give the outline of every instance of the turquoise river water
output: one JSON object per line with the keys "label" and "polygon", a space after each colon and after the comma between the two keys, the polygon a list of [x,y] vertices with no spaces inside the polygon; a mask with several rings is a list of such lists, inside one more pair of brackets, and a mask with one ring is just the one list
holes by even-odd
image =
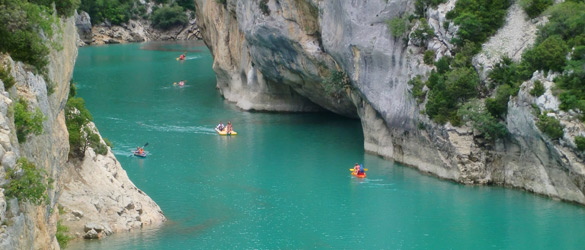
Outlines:
{"label": "turquoise river water", "polygon": [[[322,113],[297,114],[250,112],[243,111],[223,99],[216,88],[211,56],[205,45],[188,43],[150,43],[80,48],[74,75],[78,88],[78,95],[84,98],[102,135],[114,143],[113,151],[133,182],[159,204],[169,221],[160,227],[116,234],[104,240],[73,242],[69,249],[333,249],[583,249],[585,245],[585,208],[553,200],[521,191],[494,187],[465,186],[424,175],[410,168],[364,153],[360,121]],[[233,123],[237,136],[218,136],[213,128],[220,121]],[[363,163],[368,170],[366,179],[351,177],[349,170],[355,162]],[[129,156],[132,149],[147,142],[150,155],[144,159]],[[181,62],[174,59],[187,50],[187,60]],[[185,86],[173,86],[179,80],[186,80]]]}

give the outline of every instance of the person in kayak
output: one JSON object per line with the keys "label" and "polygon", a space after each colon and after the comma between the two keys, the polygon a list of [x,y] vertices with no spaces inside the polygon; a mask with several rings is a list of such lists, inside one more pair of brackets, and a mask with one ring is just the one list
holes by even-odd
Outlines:
{"label": "person in kayak", "polygon": [[359,175],[363,175],[364,173],[364,168],[361,164],[357,167],[359,167],[359,169],[357,173]]}
{"label": "person in kayak", "polygon": [[137,148],[136,152],[140,155],[143,155],[144,153],[144,149],[141,147],[137,147]]}
{"label": "person in kayak", "polygon": [[225,127],[223,123],[220,121],[220,123],[215,127],[220,131],[222,131],[224,128]]}
{"label": "person in kayak", "polygon": [[232,121],[228,121],[226,128],[226,131],[228,135],[232,133],[233,132],[233,128],[231,122]]}
{"label": "person in kayak", "polygon": [[185,81],[180,81],[179,84],[179,86],[184,86]]}
{"label": "person in kayak", "polygon": [[358,174],[360,170],[360,166],[359,163],[356,163],[354,166],[354,171],[357,175]]}
{"label": "person in kayak", "polygon": [[185,54],[186,54],[186,52],[180,55],[179,59],[181,60],[185,60],[186,56]]}

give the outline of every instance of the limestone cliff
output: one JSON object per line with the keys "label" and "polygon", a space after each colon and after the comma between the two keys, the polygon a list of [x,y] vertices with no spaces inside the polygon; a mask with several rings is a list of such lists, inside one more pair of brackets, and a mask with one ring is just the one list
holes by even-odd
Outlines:
{"label": "limestone cliff", "polygon": [[[432,68],[424,64],[422,52],[426,49],[435,50],[437,57],[450,54],[454,46],[449,43],[458,28],[453,25],[445,27],[445,14],[455,6],[455,0],[450,0],[434,9],[427,9],[428,23],[437,32],[424,49],[390,35],[386,21],[412,11],[414,7],[414,0],[363,1],[275,0],[246,1],[229,0],[224,4],[214,0],[196,0],[197,16],[204,40],[214,56],[213,68],[217,75],[217,87],[226,99],[247,110],[290,111],[312,111],[323,109],[350,117],[359,117],[362,123],[365,151],[412,166],[422,171],[465,184],[495,184],[520,188],[548,196],[585,204],[585,170],[582,157],[568,139],[557,143],[551,141],[536,128],[531,106],[535,104],[556,112],[571,131],[567,137],[584,132],[583,125],[551,104],[556,98],[550,94],[551,79],[536,73],[533,79],[523,84],[519,95],[510,100],[506,124],[511,134],[506,138],[488,144],[468,126],[457,127],[436,124],[420,111],[425,107],[413,98],[408,81],[417,75],[427,75]],[[517,59],[534,41],[537,23],[546,20],[529,20],[518,6],[514,5],[509,10],[505,25],[483,48],[473,61],[474,67],[485,80],[486,71],[504,55]],[[536,78],[542,80],[549,89],[539,102],[527,94]],[[348,83],[337,86],[337,92],[330,91],[331,79],[343,71],[342,82]]]}
{"label": "limestone cliff", "polygon": [[[166,220],[159,207],[147,196],[133,185],[110,152],[105,156],[93,156],[90,149],[85,161],[81,163],[68,161],[69,147],[68,135],[64,114],[64,109],[69,93],[69,83],[72,75],[77,53],[76,41],[78,37],[73,17],[57,22],[59,32],[51,39],[54,44],[50,53],[46,76],[36,74],[29,66],[11,59],[10,55],[0,55],[0,62],[4,68],[10,69],[9,74],[15,79],[15,86],[5,90],[5,83],[0,80],[0,116],[0,187],[12,181],[6,178],[8,170],[15,169],[19,158],[24,157],[38,168],[46,171],[50,179],[54,180],[48,191],[48,202],[37,205],[14,198],[7,199],[4,188],[0,190],[0,249],[60,249],[55,236],[57,222],[62,219],[66,225],[75,212],[84,211],[83,206],[74,202],[85,198],[81,193],[92,196],[86,204],[101,204],[103,212],[114,210],[118,213],[102,213],[95,216],[90,212],[85,212],[86,216],[80,219],[78,214],[72,223],[73,234],[78,230],[84,233],[83,228],[80,229],[73,224],[82,223],[91,225],[100,224],[91,229],[109,226],[113,231],[128,230],[150,224],[156,224]],[[29,134],[24,142],[17,139],[14,121],[14,102],[21,98],[32,108],[38,108],[46,119],[42,123],[42,134]],[[100,183],[100,188],[108,193],[94,192],[96,183]],[[122,219],[126,222],[121,225],[115,224],[105,225]],[[84,172],[89,171],[93,174],[91,181]],[[64,216],[57,211],[64,205]],[[116,205],[108,200],[117,200]],[[75,199],[70,199],[73,194]]]}

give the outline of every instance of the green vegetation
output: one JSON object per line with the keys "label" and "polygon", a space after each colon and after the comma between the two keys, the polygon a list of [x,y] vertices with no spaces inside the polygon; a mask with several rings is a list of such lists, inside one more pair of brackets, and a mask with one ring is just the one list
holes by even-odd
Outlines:
{"label": "green vegetation", "polygon": [[428,25],[428,21],[424,18],[422,18],[418,20],[418,27],[411,33],[410,38],[413,44],[417,46],[422,47],[426,44],[428,40],[434,36],[434,29]]}
{"label": "green vegetation", "polygon": [[270,15],[270,10],[267,4],[268,0],[259,0],[259,7],[263,14],[266,15]]}
{"label": "green vegetation", "polygon": [[386,21],[387,26],[390,32],[393,37],[401,37],[406,35],[410,29],[410,23],[408,18],[406,17],[396,17],[394,18]]}
{"label": "green vegetation", "polygon": [[424,17],[427,9],[430,7],[432,8],[436,8],[439,4],[444,3],[448,0],[416,0],[415,5],[415,14],[419,16],[420,17]]}
{"label": "green vegetation", "polygon": [[[47,47],[44,37],[53,38],[53,25],[56,24],[56,19],[53,15],[53,11],[45,1],[9,0],[0,0],[0,32],[0,52],[9,53],[14,60],[21,61],[31,65],[40,72],[44,72],[45,67],[48,63],[49,46]],[[63,7],[62,11],[69,13],[68,9]],[[73,3],[73,2],[65,0],[62,3]],[[36,2],[44,2],[40,5]]]}
{"label": "green vegetation", "polygon": [[55,10],[56,8],[58,14],[65,17],[69,17],[73,15],[75,11],[79,6],[80,4],[80,0],[29,0],[30,3],[32,3],[47,7],[47,8],[52,9],[52,4],[55,3]]}
{"label": "green vegetation", "polygon": [[36,166],[25,158],[21,158],[17,161],[17,165],[13,168],[7,168],[7,178],[11,181],[3,187],[5,190],[5,195],[10,198],[16,198],[20,201],[28,201],[36,205],[39,205],[44,202],[48,202],[48,196],[46,191],[51,187],[52,181],[48,178],[46,178],[46,172],[42,169],[37,169]]}
{"label": "green vegetation", "polygon": [[[585,113],[585,28],[585,1],[579,0],[573,0],[557,4],[549,8],[546,13],[550,16],[548,23],[539,29],[539,35],[536,42],[534,55],[528,55],[526,58],[535,69],[549,69],[562,72],[555,80],[561,102],[560,109],[565,110],[575,109]],[[573,49],[570,60],[566,60],[567,54]],[[585,119],[582,115],[581,119]]]}
{"label": "green vegetation", "polygon": [[11,88],[15,83],[15,82],[14,78],[10,75],[10,71],[11,71],[10,67],[8,65],[8,68],[0,67],[0,79],[4,84],[4,89],[7,90]]}
{"label": "green vegetation", "polygon": [[70,153],[70,157],[83,157],[87,148],[92,147],[96,153],[104,155],[107,154],[107,147],[101,142],[98,134],[94,133],[93,130],[86,126],[93,119],[89,111],[85,106],[84,100],[73,95],[76,89],[73,83],[70,91],[70,95],[65,108],[66,125],[69,133]]}
{"label": "green vegetation", "polygon": [[569,49],[566,44],[563,40],[561,36],[557,35],[547,37],[543,42],[539,43],[534,47],[530,49],[525,51],[523,55],[523,59],[527,64],[531,65],[532,69],[539,70],[545,70],[562,71],[564,67],[567,63],[566,56]]}
{"label": "green vegetation", "polygon": [[168,29],[175,26],[182,25],[188,23],[188,18],[181,6],[174,4],[170,6],[164,6],[156,10],[152,14],[151,19],[153,27],[161,29]]}
{"label": "green vegetation", "polygon": [[34,112],[28,110],[28,104],[24,99],[20,98],[14,105],[14,120],[18,141],[23,144],[26,140],[26,136],[32,133],[36,135],[40,135],[43,131],[43,122],[46,118],[45,117],[39,108],[36,108]]}
{"label": "green vegetation", "polygon": [[454,9],[448,12],[446,18],[452,20],[457,25],[459,25],[457,36],[452,42],[457,45],[461,46],[468,42],[472,42],[474,47],[478,47],[496,32],[504,23],[507,10],[511,4],[511,0],[492,0],[488,1],[482,0],[458,0]]}
{"label": "green vegetation", "polygon": [[322,83],[325,87],[325,91],[330,95],[337,98],[341,97],[342,93],[342,91],[346,88],[350,87],[350,80],[346,73],[342,71],[336,71],[338,70],[331,72],[330,76],[324,79]]}
{"label": "green vegetation", "polygon": [[[61,221],[60,219],[57,223],[57,228],[56,237],[60,247],[63,249],[66,248],[70,240],[74,239],[74,237],[67,234],[69,232],[69,228],[61,223]],[[59,212],[61,211],[60,209]]]}
{"label": "green vegetation", "polygon": [[505,137],[508,133],[506,126],[488,112],[481,108],[479,101],[473,101],[468,103],[467,103],[460,108],[458,112],[463,121],[471,121],[472,127],[482,134],[486,140],[490,141],[496,139]]}
{"label": "green vegetation", "polygon": [[583,136],[575,136],[574,141],[576,145],[578,150],[583,151],[585,150],[585,137]]}
{"label": "green vegetation", "polygon": [[225,6],[227,4],[227,0],[216,0],[216,2]]}
{"label": "green vegetation", "polygon": [[545,89],[544,86],[541,81],[536,80],[534,83],[534,87],[533,88],[530,92],[531,95],[535,97],[539,97],[545,93]]}
{"label": "green vegetation", "polygon": [[478,93],[479,78],[475,70],[471,67],[462,67],[442,73],[433,70],[426,84],[430,88],[429,98],[426,107],[426,113],[436,122],[443,124],[448,121],[457,124],[459,119],[457,115],[457,111],[459,103],[463,103],[469,99],[476,97]]}
{"label": "green vegetation", "polygon": [[509,85],[505,84],[500,86],[496,89],[496,93],[494,98],[487,98],[485,102],[486,107],[489,113],[493,116],[501,119],[505,119],[507,112],[508,102],[510,97],[514,90]]}
{"label": "green vegetation", "polygon": [[553,5],[554,1],[552,0],[520,0],[519,3],[520,5],[524,10],[530,18],[534,18],[538,16],[545,10],[549,7]]}
{"label": "green vegetation", "polygon": [[435,55],[435,51],[431,50],[426,50],[423,57],[423,62],[428,65],[433,65],[434,63]]}
{"label": "green vegetation", "polygon": [[103,22],[107,20],[113,24],[119,24],[127,22],[131,16],[131,10],[134,6],[135,0],[81,0],[81,5],[80,3],[79,9],[84,11],[88,13],[93,23],[95,24]]}
{"label": "green vegetation", "polygon": [[177,4],[185,9],[186,9],[190,10],[195,11],[195,1],[193,0],[176,0],[175,3],[177,3]]}
{"label": "green vegetation", "polygon": [[416,99],[418,104],[422,103],[424,100],[426,93],[426,91],[423,91],[424,83],[421,79],[421,77],[420,76],[416,76],[416,77],[412,79],[407,83],[412,86],[412,94]]}
{"label": "green vegetation", "polygon": [[556,140],[564,136],[563,128],[564,128],[557,119],[551,116],[549,116],[545,113],[546,114],[541,114],[538,118],[537,124],[536,124],[540,131],[544,132],[547,135],[553,140]]}

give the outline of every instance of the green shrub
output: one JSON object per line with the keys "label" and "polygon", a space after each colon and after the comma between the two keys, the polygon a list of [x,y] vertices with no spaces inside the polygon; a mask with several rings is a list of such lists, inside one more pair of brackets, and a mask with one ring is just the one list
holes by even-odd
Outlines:
{"label": "green shrub", "polygon": [[576,61],[580,60],[584,60],[585,58],[585,46],[578,46],[576,47],[575,47],[572,53],[571,59]]}
{"label": "green shrub", "polygon": [[493,140],[505,137],[508,133],[507,127],[499,121],[488,112],[482,110],[477,102],[469,102],[461,107],[458,111],[459,116],[462,117],[462,121],[469,121],[472,123],[472,127],[482,134],[486,140]]}
{"label": "green shrub", "polygon": [[575,136],[574,141],[576,145],[578,150],[583,151],[585,150],[585,137],[583,136]]}
{"label": "green shrub", "polygon": [[516,63],[513,62],[511,58],[505,56],[499,61],[489,73],[488,75],[492,83],[496,86],[502,85],[506,84],[511,86],[515,84],[519,80],[517,74]]}
{"label": "green shrub", "polygon": [[73,16],[74,12],[78,8],[80,4],[80,0],[28,0],[29,2],[47,7],[48,9],[52,9],[52,6],[54,2],[55,4],[55,9],[57,10],[58,14],[62,16],[67,17]]}
{"label": "green shrub", "polygon": [[535,97],[539,97],[545,93],[545,88],[541,81],[536,80],[534,83],[534,87],[533,88],[530,92],[531,95]]}
{"label": "green shrub", "polygon": [[460,0],[456,2],[455,8],[447,13],[446,18],[452,20],[457,25],[459,25],[457,36],[453,41],[456,45],[463,45],[467,40],[472,42],[478,47],[497,31],[504,23],[508,8],[511,4],[511,0],[493,0],[489,1],[481,0]]}
{"label": "green shrub", "polygon": [[581,60],[577,61],[573,60],[569,61],[564,73],[554,79],[556,86],[561,92],[559,98],[561,102],[560,108],[566,111],[572,109],[578,109],[585,113],[585,60]]}
{"label": "green shrub", "polygon": [[87,146],[87,135],[83,131],[84,126],[88,124],[92,119],[91,115],[85,106],[84,100],[81,98],[73,97],[68,99],[65,109],[66,124],[69,134],[70,152],[72,156],[83,156],[85,152]]}
{"label": "green shrub", "polygon": [[267,4],[268,0],[259,0],[259,7],[263,14],[266,15],[270,15],[270,10]]}
{"label": "green shrub", "polygon": [[190,10],[195,11],[195,1],[191,0],[176,0],[176,2],[177,4],[185,9],[189,9]]}
{"label": "green shrub", "polygon": [[48,201],[47,189],[51,187],[51,180],[46,177],[46,172],[42,169],[37,169],[33,163],[28,162],[26,158],[20,158],[17,162],[16,168],[7,168],[7,177],[11,181],[3,187],[5,190],[5,195],[10,198],[16,198],[21,201],[28,201],[36,205],[39,205],[44,202]]}
{"label": "green shrub", "polygon": [[452,57],[444,56],[435,62],[435,65],[437,73],[442,74],[444,74],[450,70],[450,66],[451,58]]}
{"label": "green shrub", "polygon": [[415,14],[419,16],[420,17],[424,17],[425,14],[427,9],[430,7],[436,7],[440,4],[446,2],[446,0],[416,0],[415,5]]}
{"label": "green shrub", "polygon": [[32,133],[36,135],[40,135],[43,131],[43,122],[46,118],[45,117],[39,108],[36,108],[34,112],[28,110],[28,104],[24,99],[20,98],[14,105],[14,120],[18,141],[23,144],[26,140],[26,136]]}
{"label": "green shrub", "polygon": [[14,78],[10,75],[11,70],[9,66],[7,69],[0,67],[0,79],[4,84],[4,89],[7,90],[14,86],[15,82]]}
{"label": "green shrub", "polygon": [[43,5],[39,5],[27,1],[13,0],[4,0],[0,2],[0,31],[0,52],[9,53],[14,60],[23,62],[31,65],[38,71],[44,73],[45,67],[48,63],[49,46],[43,37],[53,37],[53,31],[52,26],[56,23],[56,19],[51,14],[52,10]]}
{"label": "green shrub", "polygon": [[536,124],[540,131],[541,131],[550,137],[550,139],[555,140],[559,139],[559,138],[563,137],[564,134],[563,129],[564,128],[556,118],[543,114],[538,117],[538,119],[537,124]]}
{"label": "green shrub", "polygon": [[554,1],[552,0],[520,0],[519,3],[520,5],[524,10],[530,18],[534,18],[538,16],[545,10],[549,7],[553,5]]}
{"label": "green shrub", "polygon": [[426,50],[428,51],[425,51],[423,59],[424,63],[428,65],[433,65],[434,63],[435,55],[435,51],[431,50]]}
{"label": "green shrub", "polygon": [[584,45],[585,39],[584,35],[585,31],[582,27],[585,27],[585,1],[576,2],[566,1],[566,2],[553,5],[547,12],[549,15],[549,22],[539,29],[539,35],[537,39],[537,44],[545,40],[549,37],[555,35],[561,36],[568,46],[571,47],[578,45]]}
{"label": "green shrub", "polygon": [[419,104],[423,102],[425,97],[426,93],[427,92],[423,91],[424,84],[420,76],[417,76],[409,80],[408,84],[412,86],[412,94],[415,98]]}
{"label": "green shrub", "polygon": [[425,46],[428,40],[434,36],[434,29],[428,25],[427,20],[424,18],[420,18],[418,24],[419,24],[417,28],[410,34],[410,39],[414,45],[419,46]]}
{"label": "green shrub", "polygon": [[394,18],[386,21],[386,22],[388,29],[393,37],[401,37],[408,33],[408,32],[410,28],[410,23],[407,17],[396,17]]}
{"label": "green shrub", "polygon": [[109,140],[109,139],[104,137],[103,139],[106,145],[111,148],[114,148],[114,146],[112,142],[110,141]]}
{"label": "green shrub", "polygon": [[59,244],[60,248],[65,249],[67,246],[70,240],[74,239],[74,237],[68,235],[69,229],[69,228],[61,223],[61,221],[60,219],[57,223],[57,228],[56,237]]}
{"label": "green shrub", "polygon": [[336,70],[332,72],[331,72],[330,76],[324,79],[322,83],[324,86],[325,91],[330,95],[337,98],[340,98],[343,90],[351,86],[351,83],[349,78],[345,72]]}
{"label": "green shrub", "polygon": [[70,90],[70,96],[67,102],[65,109],[66,126],[69,134],[70,156],[75,157],[83,157],[87,148],[90,147],[94,149],[97,154],[105,155],[108,151],[106,145],[100,141],[99,135],[95,133],[91,129],[86,126],[93,119],[89,111],[85,106],[85,103],[83,99],[74,96],[75,88],[73,84]]}
{"label": "green shrub", "polygon": [[495,98],[487,98],[485,102],[487,110],[491,115],[497,118],[504,119],[507,114],[508,103],[510,95],[513,90],[509,85],[505,84],[497,87]]}
{"label": "green shrub", "polygon": [[175,26],[182,25],[188,23],[188,18],[185,13],[182,7],[177,5],[170,6],[165,6],[156,10],[152,14],[151,19],[153,27],[164,30]]}
{"label": "green shrub", "polygon": [[566,44],[563,40],[561,36],[554,35],[549,37],[541,43],[540,43],[533,48],[525,51],[523,55],[523,59],[535,69],[542,70],[547,70],[562,71],[564,67],[567,63],[566,57],[568,52],[568,48]]}
{"label": "green shrub", "polygon": [[217,3],[225,5],[227,4],[227,0],[216,0]]}

